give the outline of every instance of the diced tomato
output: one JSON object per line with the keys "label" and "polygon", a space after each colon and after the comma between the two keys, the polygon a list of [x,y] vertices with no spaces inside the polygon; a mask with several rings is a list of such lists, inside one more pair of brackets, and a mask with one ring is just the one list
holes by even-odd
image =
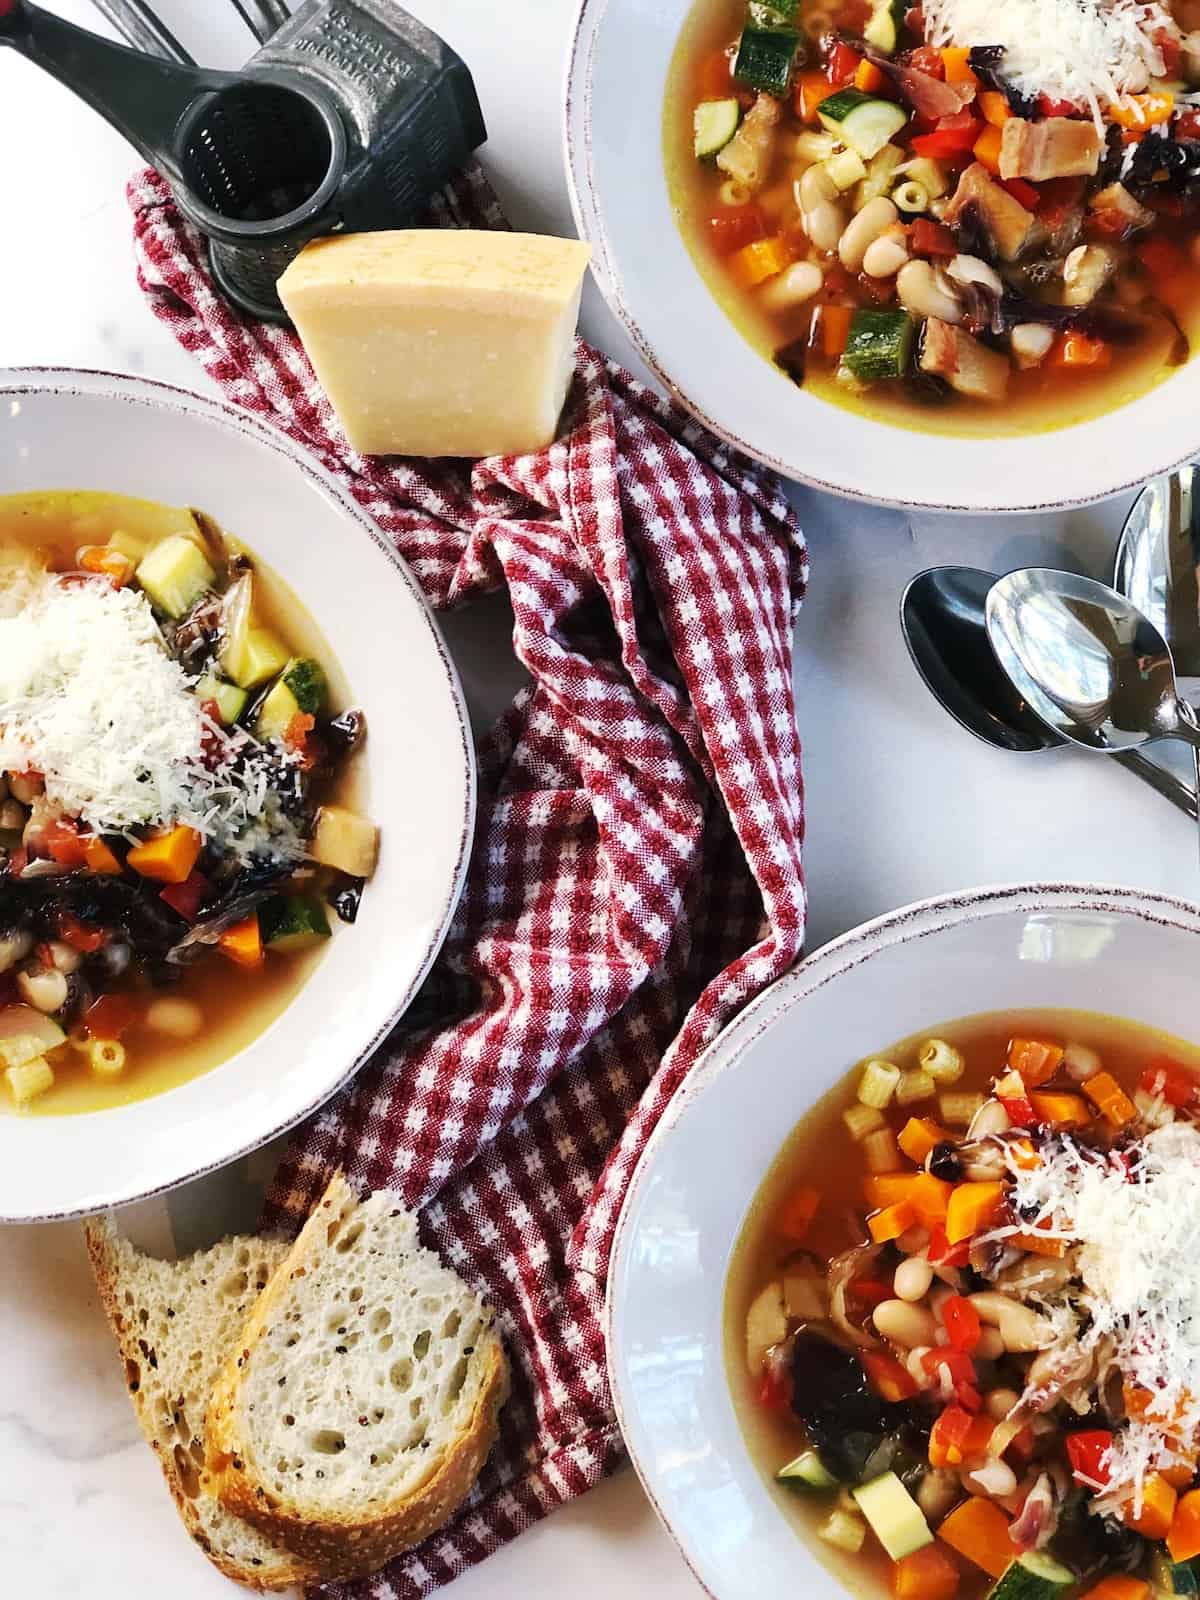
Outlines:
{"label": "diced tomato", "polygon": [[1143,1072],[1141,1079],[1141,1088],[1147,1093],[1161,1098],[1177,1109],[1188,1105],[1196,1095],[1197,1079],[1188,1069],[1166,1057],[1159,1057],[1152,1061]]}
{"label": "diced tomato", "polygon": [[910,52],[906,58],[906,64],[915,70],[923,72],[930,76],[941,80],[945,79],[945,63],[940,51],[928,45],[923,45]]}
{"label": "diced tomato", "polygon": [[881,1280],[863,1278],[852,1281],[846,1292],[856,1306],[865,1310],[872,1310],[876,1306],[893,1297],[893,1287]]}
{"label": "diced tomato", "polygon": [[83,1018],[83,1027],[90,1037],[103,1040],[118,1039],[140,1018],[141,1010],[139,1003],[130,996],[121,994],[109,994],[99,998],[88,1008]]}
{"label": "diced tomato", "polygon": [[1000,185],[1027,210],[1035,211],[1040,197],[1038,189],[1031,183],[1021,178],[1000,179]]}
{"label": "diced tomato", "polygon": [[952,160],[956,157],[963,157],[972,152],[982,133],[984,125],[966,110],[953,115],[940,118],[933,132],[913,137],[912,146],[917,155],[939,160]]}
{"label": "diced tomato", "polygon": [[859,65],[863,58],[849,46],[838,39],[829,52],[825,67],[826,75],[830,83],[839,89],[852,83]]}
{"label": "diced tomato", "polygon": [[1045,94],[1040,94],[1037,98],[1037,108],[1041,117],[1071,117],[1079,115],[1081,108],[1075,103],[1068,100],[1054,98]]}
{"label": "diced tomato", "polygon": [[971,1301],[963,1296],[954,1295],[942,1304],[941,1317],[952,1347],[957,1350],[970,1353],[979,1343],[981,1332],[979,1315]]}
{"label": "diced tomato", "polygon": [[1200,110],[1188,110],[1181,113],[1176,119],[1173,131],[1175,138],[1179,140],[1200,140]]}
{"label": "diced tomato", "polygon": [[1158,281],[1169,279],[1182,270],[1184,265],[1184,257],[1178,246],[1168,239],[1153,236],[1136,247],[1136,255],[1151,276]]}
{"label": "diced tomato", "polygon": [[187,922],[195,922],[201,906],[211,893],[213,884],[202,874],[194,869],[186,880],[177,884],[170,884],[160,891],[159,898]]}
{"label": "diced tomato", "polygon": [[1011,1124],[1016,1127],[1029,1128],[1036,1126],[1040,1120],[1037,1115],[1031,1102],[1027,1096],[1010,1098],[998,1097],[1009,1118]]}
{"label": "diced tomato", "polygon": [[97,952],[107,941],[108,935],[104,930],[92,927],[69,912],[61,910],[56,913],[55,923],[58,934],[61,940],[80,952],[87,954]]}
{"label": "diced tomato", "polygon": [[788,1396],[783,1382],[770,1371],[764,1371],[761,1378],[757,1395],[758,1401],[764,1408],[774,1411],[785,1411],[788,1406]]}
{"label": "diced tomato", "polygon": [[973,1385],[962,1383],[955,1386],[955,1396],[958,1404],[972,1414],[977,1415],[982,1409],[982,1395]]}
{"label": "diced tomato", "polygon": [[793,91],[793,103],[795,112],[804,123],[813,124],[818,121],[820,104],[835,91],[823,73],[805,72],[799,75]]}
{"label": "diced tomato", "polygon": [[969,1260],[970,1240],[964,1240],[952,1246],[948,1242],[944,1227],[936,1225],[930,1230],[931,1236],[926,1256],[933,1266],[965,1266]]}
{"label": "diced tomato", "polygon": [[1038,185],[1038,202],[1036,212],[1039,219],[1052,229],[1061,224],[1079,203],[1082,196],[1085,180],[1078,178],[1057,178],[1043,181]]}
{"label": "diced tomato", "polygon": [[975,1424],[975,1418],[961,1406],[951,1405],[943,1410],[934,1423],[930,1433],[928,1456],[931,1466],[939,1468],[960,1466],[966,1458],[968,1442]]}
{"label": "diced tomato", "polygon": [[929,258],[951,258],[958,253],[958,245],[951,231],[942,224],[918,217],[911,225],[909,235],[910,247],[914,255]]}
{"label": "diced tomato", "polygon": [[891,1402],[903,1401],[915,1397],[920,1388],[905,1366],[893,1356],[882,1352],[864,1351],[861,1355],[863,1366],[872,1385],[884,1400]]}
{"label": "diced tomato", "polygon": [[700,95],[706,98],[721,98],[730,96],[733,87],[731,77],[732,59],[727,49],[721,49],[709,53],[702,61],[697,78],[697,88]]}
{"label": "diced tomato", "polygon": [[750,203],[742,206],[723,207],[708,218],[709,234],[715,248],[722,255],[729,254],[766,235],[765,221],[757,205]]}
{"label": "diced tomato", "polygon": [[974,1385],[976,1375],[974,1364],[966,1351],[948,1346],[939,1346],[924,1353],[921,1359],[922,1365],[932,1378],[941,1381],[944,1372],[954,1385]]}
{"label": "diced tomato", "polygon": [[1095,1429],[1068,1434],[1065,1442],[1066,1452],[1076,1481],[1089,1488],[1105,1487],[1110,1479],[1110,1455],[1113,1443],[1113,1435],[1109,1430]]}
{"label": "diced tomato", "polygon": [[1153,36],[1163,58],[1166,78],[1173,78],[1177,76],[1182,54],[1182,43],[1177,33],[1165,27],[1159,27]]}
{"label": "diced tomato", "polygon": [[66,819],[54,819],[42,830],[39,843],[40,849],[61,865],[71,867],[85,865],[86,847],[76,824]]}

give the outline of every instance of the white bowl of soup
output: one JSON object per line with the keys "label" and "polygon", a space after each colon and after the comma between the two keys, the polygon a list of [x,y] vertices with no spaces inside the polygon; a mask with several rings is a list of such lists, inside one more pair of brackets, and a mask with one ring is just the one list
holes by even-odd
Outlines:
{"label": "white bowl of soup", "polygon": [[155,1193],[260,1145],[314,1110],[362,1063],[402,1014],[436,955],[460,893],[473,823],[475,767],[458,678],[415,580],[375,526],[324,471],[269,425],[219,402],[134,378],[40,369],[0,375],[0,865],[0,1220],[22,1221],[82,1213]]}
{"label": "white bowl of soup", "polygon": [[1121,888],[1033,885],[979,891],[905,908],[832,942],[761,996],[712,1045],[649,1140],[617,1227],[607,1298],[610,1377],[625,1439],[651,1500],[701,1583],[718,1600],[792,1593],[832,1600],[842,1593],[942,1600],[1091,1594],[1115,1600],[1186,1591],[1200,1547],[1196,1380],[1200,1341],[1191,1312],[1197,1274],[1195,1208],[1200,1201],[1200,1035],[1194,998],[1200,907]]}
{"label": "white bowl of soup", "polygon": [[[1200,180],[1200,38],[1189,0],[1139,11],[1123,79],[1142,91],[1089,102],[1095,86],[1053,30],[1019,29],[1020,5],[991,12],[962,0],[938,0],[926,13],[891,0],[788,0],[748,7],[745,0],[582,0],[570,58],[566,115],[567,162],[578,226],[593,247],[596,279],[648,365],[711,430],[790,477],[866,500],[971,512],[1033,510],[1103,499],[1181,461],[1200,447],[1200,368],[1192,357],[1200,337]],[[1103,55],[1112,42],[1100,23],[1088,44]]]}

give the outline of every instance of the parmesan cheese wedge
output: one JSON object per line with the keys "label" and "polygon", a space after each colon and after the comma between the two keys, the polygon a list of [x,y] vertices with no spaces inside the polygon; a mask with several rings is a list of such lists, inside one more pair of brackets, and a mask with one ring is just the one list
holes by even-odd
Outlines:
{"label": "parmesan cheese wedge", "polygon": [[535,451],[553,441],[573,368],[573,341],[589,247],[578,241],[509,232],[433,229],[351,234],[311,242],[278,280],[277,290],[352,446],[362,453],[473,457]]}

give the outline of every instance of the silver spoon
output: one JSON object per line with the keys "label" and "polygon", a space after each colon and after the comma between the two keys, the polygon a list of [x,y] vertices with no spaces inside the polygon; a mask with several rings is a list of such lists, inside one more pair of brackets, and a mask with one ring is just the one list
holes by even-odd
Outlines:
{"label": "silver spoon", "polygon": [[[997,580],[994,574],[973,567],[948,565],[929,569],[915,576],[905,589],[900,608],[901,629],[913,663],[930,692],[963,728],[994,748],[1021,753],[1037,753],[1064,747],[1066,741],[1034,714],[1001,667],[987,638],[985,608],[988,593]],[[1134,749],[1116,755],[1118,761],[1193,819],[1197,817],[1197,798],[1178,777]]]}
{"label": "silver spoon", "polygon": [[1036,568],[1014,572],[998,580],[989,593],[986,607],[988,635],[1000,662],[1032,709],[1063,737],[1083,747],[1100,751],[1129,750],[1161,738],[1178,738],[1200,749],[1200,732],[1190,708],[1180,699],[1170,652],[1160,632],[1128,599],[1102,584],[1068,573]]}

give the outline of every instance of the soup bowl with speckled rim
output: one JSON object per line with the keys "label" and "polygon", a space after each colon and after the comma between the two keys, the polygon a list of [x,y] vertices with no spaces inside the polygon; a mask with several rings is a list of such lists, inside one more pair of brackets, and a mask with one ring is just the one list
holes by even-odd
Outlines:
{"label": "soup bowl with speckled rim", "polygon": [[609,1276],[606,1314],[609,1373],[618,1415],[630,1455],[654,1507],[701,1584],[717,1600],[758,1600],[779,1594],[838,1600],[845,1590],[872,1594],[853,1558],[799,1532],[785,1509],[789,1489],[771,1482],[751,1454],[737,1417],[725,1351],[725,1288],[734,1250],[760,1185],[794,1125],[865,1056],[956,1017],[1008,1010],[1071,1009],[1119,1016],[1192,1041],[1200,1040],[1195,978],[1200,956],[1200,906],[1126,888],[1034,884],[982,889],[911,905],[853,930],[806,959],[746,1008],[706,1051],[656,1128],[641,1158],[619,1219]]}
{"label": "soup bowl with speckled rim", "polygon": [[166,1091],[116,1107],[70,1115],[0,1113],[0,1222],[27,1222],[82,1214],[149,1196],[223,1164],[270,1140],[316,1109],[360,1066],[401,1016],[437,953],[461,892],[473,829],[476,774],[469,723],[457,674],[417,582],[378,528],[322,468],[271,425],[231,405],[141,378],[54,369],[0,370],[0,493],[88,488],[201,508],[225,530],[240,539],[288,585],[330,647],[354,703],[366,716],[364,805],[381,829],[381,859],[352,926],[338,926],[314,969],[276,1019],[232,1057]]}
{"label": "soup bowl with speckled rim", "polygon": [[592,270],[598,285],[646,363],[669,391],[712,431],[789,477],[857,499],[927,510],[978,513],[1050,510],[1105,499],[1170,469],[1200,450],[1200,359],[1192,359],[1139,397],[1097,418],[1053,431],[992,438],[914,432],[835,405],[799,388],[741,333],[714,297],[685,243],[673,209],[664,160],[664,103],[672,57],[694,0],[581,0],[568,51],[564,131],[567,168],[577,229],[593,246]]}

